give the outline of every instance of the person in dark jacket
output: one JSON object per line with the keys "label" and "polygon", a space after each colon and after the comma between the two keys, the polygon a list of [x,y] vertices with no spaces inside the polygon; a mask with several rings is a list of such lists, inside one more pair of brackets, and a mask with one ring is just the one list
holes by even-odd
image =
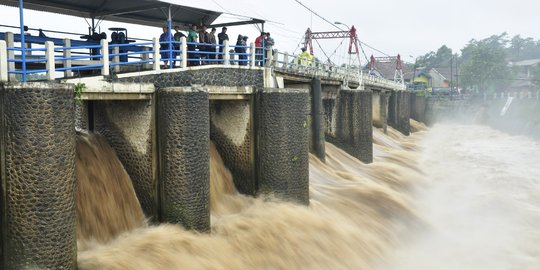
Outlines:
{"label": "person in dark jacket", "polygon": [[163,60],[164,64],[164,68],[168,68],[168,59],[173,58],[173,60],[176,56],[176,53],[171,51],[173,48],[169,42],[173,40],[173,38],[172,34],[168,31],[168,28],[169,27],[165,26],[161,29],[163,29],[163,33],[161,34],[159,39],[160,43],[160,53],[161,57]]}
{"label": "person in dark jacket", "polygon": [[245,36],[239,35],[237,41],[235,49],[235,52],[239,54],[238,58],[239,60],[239,65],[247,65],[247,55],[245,55],[246,51],[247,51],[245,45],[246,47],[247,38],[249,37]]}
{"label": "person in dark jacket", "polygon": [[220,54],[218,56],[219,59],[223,59],[223,55],[224,47],[221,45],[223,45],[225,40],[229,41],[229,38],[227,34],[226,35],[227,29],[227,27],[223,27],[222,30],[222,32],[218,34],[218,41],[220,46],[219,49]]}

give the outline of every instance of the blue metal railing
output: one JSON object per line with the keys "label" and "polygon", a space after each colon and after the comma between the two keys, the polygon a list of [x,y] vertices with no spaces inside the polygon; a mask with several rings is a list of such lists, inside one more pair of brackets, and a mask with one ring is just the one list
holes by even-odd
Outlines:
{"label": "blue metal railing", "polygon": [[[103,75],[121,71],[120,67],[132,65],[154,65],[152,66],[144,66],[144,69],[159,69],[161,63],[169,68],[215,64],[228,64],[244,66],[263,66],[267,60],[265,49],[251,46],[215,44],[207,44],[194,42],[171,41],[127,43],[109,43],[105,41],[98,43],[94,41],[74,41],[69,44],[59,38],[37,37],[32,36],[25,40],[23,35],[13,35],[13,43],[8,45],[9,56],[6,62],[17,65],[15,70],[12,65],[9,74],[22,74],[24,82],[26,74],[47,73],[49,79],[55,78],[56,72],[78,72],[84,70],[101,70]],[[28,44],[32,47],[35,43],[39,48],[25,48]],[[20,47],[15,47],[14,42],[19,42]],[[0,33],[3,37],[8,33]],[[53,63],[47,63],[52,59]],[[44,64],[47,68],[43,69]],[[103,59],[106,54],[107,58]]]}

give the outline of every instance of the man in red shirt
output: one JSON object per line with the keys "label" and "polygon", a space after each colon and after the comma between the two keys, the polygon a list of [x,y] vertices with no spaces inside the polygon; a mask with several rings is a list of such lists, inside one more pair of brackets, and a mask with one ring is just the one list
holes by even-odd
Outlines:
{"label": "man in red shirt", "polygon": [[256,51],[255,49],[256,57],[256,63],[255,65],[259,66],[263,66],[263,64],[264,44],[263,44],[266,37],[266,33],[265,32],[261,32],[261,35],[255,39],[255,43]]}

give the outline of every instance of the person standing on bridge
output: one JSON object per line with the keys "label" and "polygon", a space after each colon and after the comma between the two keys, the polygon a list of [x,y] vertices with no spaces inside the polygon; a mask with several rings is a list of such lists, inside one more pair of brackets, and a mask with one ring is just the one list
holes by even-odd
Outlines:
{"label": "person standing on bridge", "polygon": [[304,46],[302,49],[301,47],[302,52],[299,56],[299,64],[303,66],[311,66],[312,61],[313,57],[307,50]]}
{"label": "person standing on bridge", "polygon": [[[192,53],[196,51],[196,45],[193,43],[196,43],[198,38],[197,30],[196,25],[192,25],[189,31],[188,32],[187,42],[188,42],[187,46],[188,52],[188,59],[193,59],[198,58],[197,54]],[[198,65],[198,61],[193,60],[189,60],[191,61],[188,61],[188,66],[194,66]]]}
{"label": "person standing on bridge", "polygon": [[167,26],[162,27],[163,31],[163,32],[160,36],[159,40],[160,44],[160,53],[162,60],[164,63],[164,68],[168,67],[169,60],[170,61],[176,57],[176,52],[172,51],[173,49],[171,41],[173,40],[173,37]]}
{"label": "person standing on bridge", "polygon": [[227,27],[223,27],[222,30],[222,32],[218,34],[218,38],[219,44],[220,45],[219,50],[220,54],[218,56],[219,59],[223,59],[223,54],[222,54],[224,50],[223,44],[225,40],[228,41],[229,41],[229,38],[227,34],[226,35],[227,29]]}
{"label": "person standing on bridge", "polygon": [[264,56],[263,54],[265,61],[263,62],[267,63],[265,62],[273,59],[267,59],[268,51],[272,51],[273,54],[274,39],[271,37],[269,32],[266,32],[265,35],[264,43],[265,49]]}
{"label": "person standing on bridge", "polygon": [[[207,43],[211,44],[208,46],[208,50],[210,53],[208,54],[208,58],[213,60],[217,58],[215,52],[216,54],[216,47],[215,45],[217,44],[216,39],[216,34],[215,36],[216,30],[216,28],[212,28],[210,33],[208,34],[209,38],[209,42]],[[209,61],[209,64],[213,64],[216,62],[212,61]]]}
{"label": "person standing on bridge", "polygon": [[[177,32],[174,35],[174,42],[175,40],[174,49],[177,51],[178,51],[181,49],[181,45],[180,42],[182,37],[185,37],[185,34],[180,31],[180,25],[179,27],[178,25],[174,27],[175,32]],[[179,54],[179,52],[175,52],[177,53],[175,54]],[[175,64],[176,63],[173,63],[173,67]]]}
{"label": "person standing on bridge", "polygon": [[[208,47],[209,39],[209,34],[207,31],[207,26],[203,24],[201,30],[200,28],[199,37],[199,43],[201,43],[197,46],[199,47],[199,52],[208,52],[209,50],[209,45]],[[206,53],[200,53],[201,61],[201,65],[203,65],[207,64],[208,54]]]}
{"label": "person standing on bridge", "polygon": [[266,33],[265,32],[261,32],[261,35],[255,39],[255,47],[256,47],[255,51],[256,57],[256,61],[255,65],[259,66],[263,66],[263,56],[264,42],[266,37]]}

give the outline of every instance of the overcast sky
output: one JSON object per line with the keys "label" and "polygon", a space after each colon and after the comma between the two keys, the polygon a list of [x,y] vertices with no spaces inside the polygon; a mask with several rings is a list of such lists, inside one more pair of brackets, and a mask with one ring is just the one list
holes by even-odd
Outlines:
{"label": "overcast sky", "polygon": [[[405,61],[414,62],[413,58],[436,49],[445,44],[457,52],[471,39],[480,39],[507,31],[512,36],[518,34],[540,40],[540,0],[451,0],[447,1],[435,0],[380,0],[376,1],[344,0],[321,1],[299,0],[314,11],[332,22],[339,21],[356,27],[359,39],[385,53],[392,55],[400,53]],[[317,17],[293,0],[256,1],[252,0],[168,0],[168,2],[260,18],[273,22],[265,23],[265,30],[271,32],[276,42],[276,48],[282,51],[294,52],[304,33],[309,26],[314,31],[333,31],[338,30]],[[25,24],[32,28],[52,29],[86,34],[88,26],[83,19],[31,11],[25,11]],[[339,46],[341,40],[335,41],[321,40],[320,45],[328,55],[336,51],[334,55],[335,61],[339,62],[347,57],[348,39]],[[0,24],[19,25],[18,9],[0,6]],[[160,34],[160,29],[128,25],[129,36],[151,38]],[[249,35],[249,41],[253,41],[258,32],[254,26],[229,27],[229,37],[235,41],[238,34]],[[111,26],[126,26],[116,22],[104,22],[101,26],[102,31]],[[379,53],[364,46],[366,55],[383,56]],[[314,43],[316,56],[325,59],[318,46]],[[8,29],[0,28],[2,32]]]}

